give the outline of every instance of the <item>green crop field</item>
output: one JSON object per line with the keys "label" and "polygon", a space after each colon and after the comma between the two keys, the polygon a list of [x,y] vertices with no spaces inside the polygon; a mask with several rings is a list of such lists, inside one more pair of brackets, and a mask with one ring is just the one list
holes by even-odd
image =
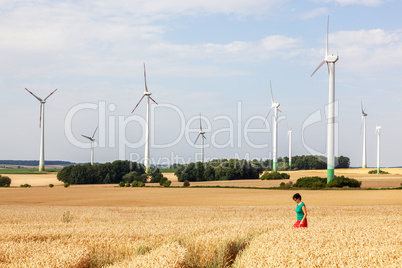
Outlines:
{"label": "green crop field", "polygon": [[160,172],[165,173],[174,173],[178,170],[176,169],[160,169]]}
{"label": "green crop field", "polygon": [[37,168],[1,168],[0,170],[0,174],[45,174],[49,173],[58,172],[61,170],[59,169],[47,169],[46,171],[40,172],[39,172]]}

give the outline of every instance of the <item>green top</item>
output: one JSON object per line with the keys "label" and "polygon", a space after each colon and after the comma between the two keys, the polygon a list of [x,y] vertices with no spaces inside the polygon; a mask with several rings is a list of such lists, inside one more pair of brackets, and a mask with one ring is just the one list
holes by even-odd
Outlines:
{"label": "green top", "polygon": [[304,216],[304,211],[303,213],[302,207],[306,205],[302,202],[301,203],[297,205],[296,210],[295,210],[297,214],[297,220],[302,220]]}

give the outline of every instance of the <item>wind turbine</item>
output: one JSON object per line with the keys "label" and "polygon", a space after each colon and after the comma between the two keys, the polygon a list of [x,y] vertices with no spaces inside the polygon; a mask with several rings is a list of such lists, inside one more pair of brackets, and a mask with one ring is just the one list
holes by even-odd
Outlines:
{"label": "wind turbine", "polygon": [[280,103],[278,103],[274,102],[273,94],[272,89],[272,85],[270,80],[271,99],[271,107],[265,119],[266,121],[272,109],[274,109],[274,115],[273,134],[273,171],[276,172],[277,170],[277,138],[278,132],[277,128],[278,118],[278,114]]}
{"label": "wind turbine", "polygon": [[146,128],[146,132],[145,151],[144,164],[146,168],[146,173],[150,173],[150,140],[149,135],[150,137],[150,100],[151,100],[156,104],[158,104],[151,96],[152,93],[148,91],[147,86],[146,80],[146,76],[145,63],[144,64],[144,75],[145,89],[144,93],[142,97],[135,107],[132,112],[132,114],[144,98],[145,97],[147,97],[147,113]]}
{"label": "wind turbine", "polygon": [[206,139],[205,135],[204,137],[205,131],[202,130],[201,117],[201,113],[200,115],[200,128],[199,133],[194,143],[195,145],[197,141],[200,136],[202,137],[201,142],[201,163],[205,162],[204,161],[204,139]]}
{"label": "wind turbine", "polygon": [[45,170],[44,157],[44,107],[46,100],[58,89],[56,89],[47,96],[46,98],[42,99],[38,97],[26,88],[25,88],[28,92],[36,98],[40,103],[40,122],[39,126],[41,129],[41,137],[40,148],[39,167],[39,171],[43,171]]}
{"label": "wind turbine", "polygon": [[326,63],[327,65],[329,76],[329,93],[328,116],[327,139],[327,183],[333,180],[334,176],[335,158],[334,154],[335,148],[335,62],[339,60],[338,56],[333,54],[329,55],[328,52],[328,41],[329,21],[329,17],[328,15],[327,29],[325,58],[315,70],[311,75],[312,77],[319,68]]}
{"label": "wind turbine", "polygon": [[380,172],[380,134],[381,126],[379,126],[376,124],[377,143],[377,174],[381,173]]}
{"label": "wind turbine", "polygon": [[289,129],[289,126],[287,126],[288,131],[289,143],[289,168],[291,168],[291,164],[292,152],[292,129]]}
{"label": "wind turbine", "polygon": [[363,107],[363,103],[361,106],[362,110],[362,114],[363,130],[363,155],[362,164],[362,168],[366,168],[367,167],[366,152],[366,120],[367,112],[366,114]]}
{"label": "wind turbine", "polygon": [[96,132],[98,128],[99,127],[97,127],[94,132],[92,136],[93,137],[90,137],[83,135],[82,136],[90,140],[91,142],[91,165],[93,165],[94,155],[94,143],[95,139],[94,137]]}

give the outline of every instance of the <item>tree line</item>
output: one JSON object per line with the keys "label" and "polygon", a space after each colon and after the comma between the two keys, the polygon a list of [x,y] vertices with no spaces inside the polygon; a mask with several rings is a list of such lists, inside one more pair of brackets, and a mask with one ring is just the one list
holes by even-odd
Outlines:
{"label": "tree line", "polygon": [[58,180],[65,183],[74,184],[101,184],[118,183],[123,180],[123,177],[127,174],[131,172],[135,172],[136,173],[131,173],[132,177],[141,177],[142,181],[144,178],[143,174],[145,174],[145,166],[135,162],[117,160],[111,163],[100,164],[90,165],[92,164],[75,165],[71,165],[63,168],[58,172],[57,176]]}
{"label": "tree line", "polygon": [[[327,169],[327,158],[323,156],[303,155],[301,156],[292,156],[292,165],[289,169],[289,158],[287,157],[282,158],[278,158],[278,167],[282,170],[306,170],[323,169]],[[335,158],[335,168],[350,168],[350,161],[349,157],[341,156]]]}
{"label": "tree line", "polygon": [[[174,164],[170,167],[178,170],[174,173],[180,182],[189,181],[206,181],[227,180],[250,179],[258,179],[260,174],[265,170],[270,172],[272,169],[272,160],[252,160],[252,161],[233,159],[219,159],[204,163],[198,162],[182,165],[178,164]],[[282,171],[291,170],[303,170],[326,169],[327,167],[326,157],[321,156],[304,155],[300,156],[293,156],[292,159],[293,164],[289,168],[289,157],[278,158],[278,170]],[[349,168],[350,164],[350,158],[343,156],[335,157],[336,168]]]}
{"label": "tree line", "polygon": [[259,161],[252,161],[233,159],[228,160],[223,158],[222,160],[215,160],[205,163],[198,162],[194,163],[190,163],[185,165],[179,165],[175,174],[178,178],[178,182],[191,181],[205,181],[228,180],[251,179],[258,179],[260,175],[264,169]]}

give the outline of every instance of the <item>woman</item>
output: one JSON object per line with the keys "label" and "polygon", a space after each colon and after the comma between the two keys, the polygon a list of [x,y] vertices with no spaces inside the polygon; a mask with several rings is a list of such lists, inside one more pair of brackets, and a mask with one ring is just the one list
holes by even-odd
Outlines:
{"label": "woman", "polygon": [[297,194],[294,194],[293,199],[296,202],[297,206],[296,205],[297,220],[295,224],[294,223],[293,228],[298,228],[303,227],[301,228],[307,227],[307,210],[305,205],[301,200],[301,196],[299,193],[295,193]]}

